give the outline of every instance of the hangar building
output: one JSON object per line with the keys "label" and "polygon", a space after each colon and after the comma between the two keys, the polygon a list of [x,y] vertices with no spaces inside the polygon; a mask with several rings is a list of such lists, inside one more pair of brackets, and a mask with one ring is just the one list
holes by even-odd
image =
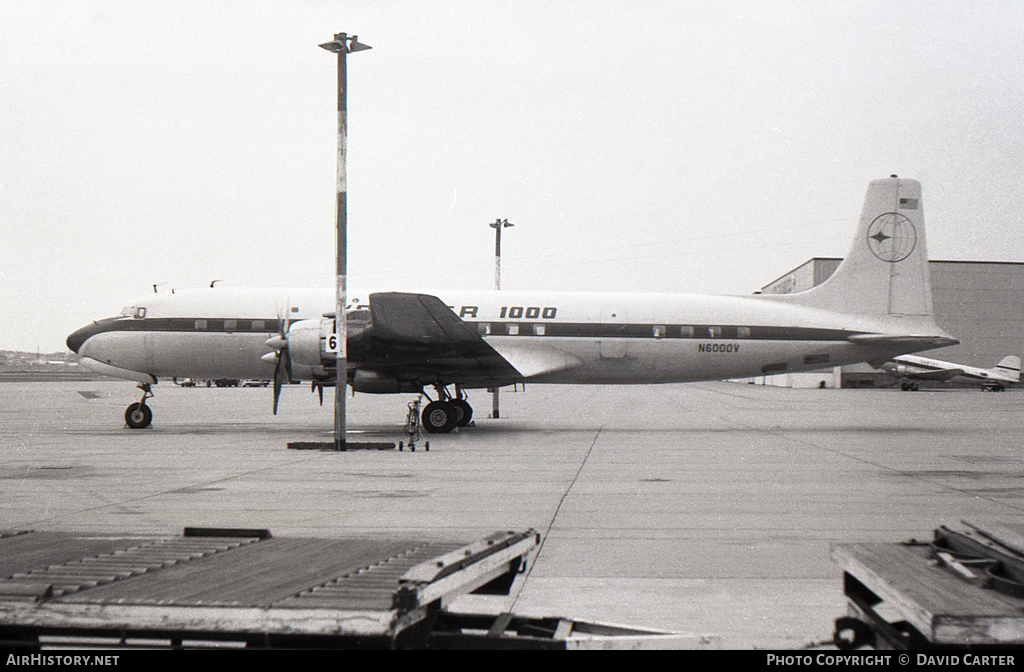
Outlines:
{"label": "hangar building", "polygon": [[[1003,262],[947,261],[931,260],[929,264],[935,321],[946,332],[960,340],[960,344],[917,354],[972,366],[990,368],[1006,355],[1024,356],[1024,263]],[[804,291],[822,283],[836,270],[842,260],[837,258],[813,258],[762,288],[762,294],[780,294]],[[893,378],[864,364],[838,368],[831,380],[810,374],[792,374],[815,379],[803,382],[803,386],[819,386],[819,378],[828,382],[828,386],[888,386]],[[797,378],[762,382],[801,386]]]}

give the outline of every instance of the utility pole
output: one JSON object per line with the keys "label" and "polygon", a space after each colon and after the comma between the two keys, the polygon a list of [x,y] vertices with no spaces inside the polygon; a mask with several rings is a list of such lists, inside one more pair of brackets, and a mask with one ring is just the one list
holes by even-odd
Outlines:
{"label": "utility pole", "polygon": [[371,49],[366,45],[359,43],[355,35],[349,36],[345,33],[334,34],[334,40],[318,46],[337,54],[338,163],[337,168],[336,225],[336,277],[335,336],[337,340],[337,365],[335,399],[334,450],[346,450],[346,417],[345,400],[347,389],[347,323],[345,311],[347,300],[347,191],[346,168],[347,116],[347,72],[346,57],[348,53]]}
{"label": "utility pole", "polygon": [[[495,229],[495,290],[500,290],[500,259],[501,255],[500,246],[502,229],[514,226],[514,224],[509,223],[507,219],[496,219],[495,223],[490,223],[489,226]],[[492,389],[492,419],[500,419],[499,398],[500,388],[496,387]]]}

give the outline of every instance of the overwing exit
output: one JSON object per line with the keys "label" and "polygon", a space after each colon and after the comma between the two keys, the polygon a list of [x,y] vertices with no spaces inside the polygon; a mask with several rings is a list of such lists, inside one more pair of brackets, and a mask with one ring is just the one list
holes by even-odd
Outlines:
{"label": "overwing exit", "polygon": [[918,389],[919,381],[956,382],[978,385],[984,390],[993,391],[1002,391],[1007,387],[1020,382],[1021,359],[1016,356],[1007,356],[1002,359],[992,368],[981,368],[913,355],[901,355],[876,367],[897,376],[900,387],[905,391]]}
{"label": "overwing exit", "polygon": [[[473,417],[466,390],[532,383],[621,385],[702,381],[804,371],[868,361],[884,361],[904,354],[958,343],[933,322],[921,190],[918,181],[893,177],[870,182],[855,237],[847,257],[828,281],[810,290],[790,295],[719,296],[672,294],[481,291],[404,292],[349,290],[347,380],[355,393],[434,393],[421,418],[428,432],[448,432]],[[336,379],[337,358],[330,345],[334,330],[334,293],[330,290],[274,289],[215,288],[146,295],[135,300],[118,316],[99,320],[72,333],[66,341],[84,366],[101,373],[138,382],[144,396],[124,413],[129,428],[148,427],[153,414],[147,403],[159,378],[274,378],[276,400],[284,380],[308,381],[321,392]]]}

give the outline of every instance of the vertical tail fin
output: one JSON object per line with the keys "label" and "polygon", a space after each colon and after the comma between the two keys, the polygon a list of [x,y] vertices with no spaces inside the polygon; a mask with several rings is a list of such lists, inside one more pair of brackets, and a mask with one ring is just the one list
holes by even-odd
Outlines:
{"label": "vertical tail fin", "polygon": [[932,313],[931,289],[926,247],[921,184],[915,180],[894,178],[873,180],[868,188],[856,235],[849,253],[831,277],[819,286],[803,292],[784,296],[789,302],[830,310],[862,315],[904,317],[930,317]]}
{"label": "vertical tail fin", "polygon": [[1014,356],[1006,356],[996,365],[995,370],[1002,375],[1018,382],[1020,381],[1021,361],[1020,357]]}

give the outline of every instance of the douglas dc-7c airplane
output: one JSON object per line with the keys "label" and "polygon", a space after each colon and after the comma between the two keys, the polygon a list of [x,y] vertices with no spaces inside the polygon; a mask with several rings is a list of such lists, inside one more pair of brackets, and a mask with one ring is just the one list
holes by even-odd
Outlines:
{"label": "douglas dc-7c airplane", "polygon": [[918,389],[918,381],[930,381],[947,382],[955,380],[961,382],[979,385],[985,390],[994,391],[1002,391],[1007,387],[1020,381],[1021,359],[1016,356],[1005,356],[995,367],[988,369],[975,367],[912,355],[901,355],[876,367],[896,375],[899,379],[899,384],[904,391]]}
{"label": "douglas dc-7c airplane", "polygon": [[[523,383],[596,384],[644,384],[726,379],[811,370],[891,357],[958,343],[933,323],[920,183],[894,177],[870,182],[855,239],[845,260],[826,282],[808,291],[787,295],[713,296],[674,294],[523,292],[517,291],[445,291],[436,293],[348,292],[348,385],[358,393],[419,393],[432,386],[436,398],[423,409],[422,423],[430,432],[446,432],[468,423],[472,413],[465,390]],[[326,346],[334,332],[334,290],[208,288],[146,295],[132,302],[119,316],[99,320],[72,333],[66,343],[87,369],[139,382],[143,399],[128,407],[125,416],[129,428],[149,426],[153,414],[146,403],[158,378],[275,379],[275,409],[281,383],[286,379],[310,381],[321,392],[335,380],[337,356]]]}

